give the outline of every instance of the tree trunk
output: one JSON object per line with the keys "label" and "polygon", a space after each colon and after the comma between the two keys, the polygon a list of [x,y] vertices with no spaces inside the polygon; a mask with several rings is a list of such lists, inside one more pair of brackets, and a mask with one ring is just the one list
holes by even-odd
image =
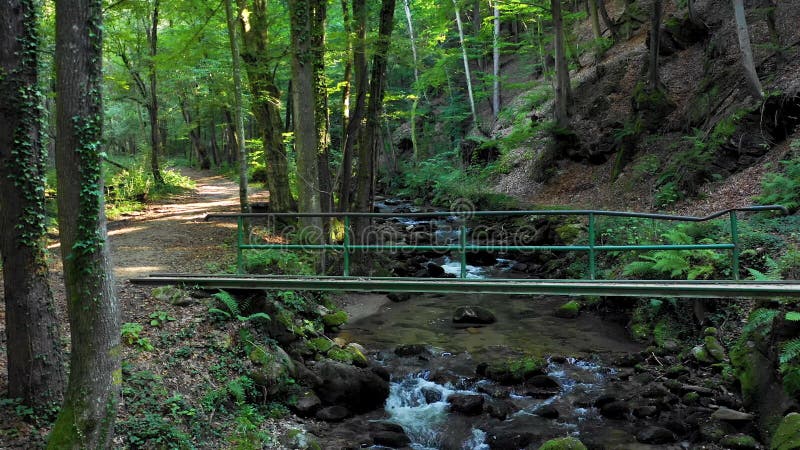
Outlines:
{"label": "tree trunk", "polygon": [[619,32],[617,24],[609,17],[607,10],[605,6],[605,0],[596,0],[597,5],[597,9],[600,14],[600,16],[608,29],[612,37],[612,40],[615,42],[619,41]]}
{"label": "tree trunk", "polygon": [[569,114],[569,105],[571,94],[569,75],[569,71],[566,60],[563,23],[560,0],[551,0],[552,15],[553,19],[556,74],[555,93],[554,117],[557,127],[567,127]]}
{"label": "tree trunk", "polygon": [[0,3],[0,75],[0,116],[0,196],[0,248],[4,283],[8,388],[8,398],[20,398],[24,404],[42,412],[60,402],[63,396],[65,380],[59,325],[49,284],[46,257],[44,180],[46,155],[41,142],[41,111],[42,97],[37,87],[39,39],[37,31],[39,13],[36,2],[12,0]]}
{"label": "tree trunk", "polygon": [[655,91],[659,89],[658,63],[659,59],[660,39],[660,28],[663,9],[662,4],[662,0],[653,0],[652,11],[650,37],[649,70],[648,84],[651,90]]}
{"label": "tree trunk", "polygon": [[417,136],[416,129],[416,112],[419,101],[419,94],[416,92],[419,88],[419,77],[418,58],[415,38],[412,17],[409,0],[404,0],[404,8],[412,53],[414,74],[415,85],[414,89],[415,93],[412,105],[410,119],[411,137],[414,160],[417,161],[419,157]]}
{"label": "tree trunk", "polygon": [[270,193],[270,210],[277,212],[295,210],[295,203],[290,192],[288,170],[288,158],[282,135],[283,131],[280,108],[280,93],[275,82],[274,75],[268,69],[270,63],[266,1],[262,0],[237,0],[240,26],[239,30],[243,36],[244,47],[241,54],[248,77],[251,94],[251,108],[262,139],[266,161],[267,177],[267,187]]}
{"label": "tree trunk", "polygon": [[454,7],[457,26],[459,32],[459,36],[462,53],[469,103],[474,125],[478,126],[478,119],[474,99],[472,86],[471,75],[465,41],[462,22],[460,15],[460,12],[458,4],[458,0],[453,0]]}
{"label": "tree trunk", "polygon": [[492,99],[493,113],[493,117],[497,119],[500,109],[501,104],[500,95],[500,51],[499,47],[500,41],[500,14],[498,2],[500,0],[494,0],[493,3],[494,24],[493,37],[493,91]]}
{"label": "tree trunk", "polygon": [[599,20],[599,15],[598,11],[597,0],[588,0],[587,6],[589,14],[594,39],[598,40],[602,38],[602,33]]}
{"label": "tree trunk", "polygon": [[[356,40],[353,52],[353,60],[354,78],[356,93],[356,102],[353,112],[349,121],[344,139],[342,180],[340,194],[340,209],[344,210],[351,208],[352,175],[352,158],[356,142],[359,139],[365,110],[368,81],[367,76],[366,39],[367,18],[368,14],[365,0],[353,0],[353,16],[355,20],[354,32]],[[359,148],[359,171],[361,167],[361,159],[364,155],[360,146]]]}
{"label": "tree trunk", "polygon": [[[395,0],[383,0],[380,13],[379,33],[374,52],[369,88],[369,102],[367,110],[363,144],[359,149],[359,164],[356,200],[358,211],[370,212],[374,195],[375,161],[379,144],[381,125],[381,119],[388,51],[390,43],[395,5]],[[363,238],[363,233],[366,223],[360,221],[358,228],[359,232]]]}
{"label": "tree trunk", "polygon": [[328,103],[327,85],[325,78],[325,26],[327,15],[327,0],[317,1],[313,9],[311,43],[313,51],[313,75],[315,110],[315,120],[317,139],[318,173],[319,181],[320,208],[322,212],[331,212],[333,208],[333,195],[332,180],[330,168],[330,119]]}
{"label": "tree trunk", "polygon": [[206,170],[210,169],[210,161],[208,153],[206,150],[200,137],[198,124],[193,121],[186,94],[180,94],[180,105],[183,117],[189,129],[189,134],[191,145],[195,153],[197,154],[201,169]]}
{"label": "tree trunk", "polygon": [[147,35],[149,46],[149,72],[150,96],[147,109],[149,114],[150,123],[151,151],[151,170],[154,178],[154,182],[159,185],[165,183],[160,171],[159,156],[161,150],[160,145],[161,141],[159,137],[158,114],[159,106],[157,92],[157,77],[155,59],[157,55],[158,20],[160,0],[154,0],[152,14],[152,27],[148,30]]}
{"label": "tree trunk", "polygon": [[216,125],[212,117],[209,124],[209,140],[212,159],[215,167],[219,167],[221,162],[219,155],[219,148],[217,140],[216,129]]}
{"label": "tree trunk", "polygon": [[56,1],[56,34],[57,120],[56,165],[58,180],[59,233],[71,337],[70,370],[68,386],[64,403],[49,438],[48,449],[109,449],[113,434],[121,381],[120,354],[120,308],[115,295],[106,233],[101,166],[103,109],[101,104],[102,80],[102,2],[98,0]]}
{"label": "tree trunk", "polygon": [[233,11],[232,0],[224,0],[225,6],[232,62],[232,72],[234,87],[234,97],[233,114],[236,126],[236,133],[235,137],[239,158],[239,189],[240,209],[242,213],[250,213],[250,206],[248,196],[248,164],[247,151],[245,143],[243,113],[242,86],[240,64],[240,52],[234,15]]}
{"label": "tree trunk", "polygon": [[732,0],[737,29],[737,35],[742,58],[742,63],[747,81],[753,95],[759,99],[763,99],[764,95],[762,86],[755,68],[750,41],[743,3],[743,0]]}
{"label": "tree trunk", "polygon": [[[320,213],[319,177],[318,168],[318,144],[314,76],[315,55],[312,47],[313,19],[318,0],[289,0],[289,11],[291,22],[291,64],[292,68],[295,145],[297,172],[298,200],[298,211],[306,213]],[[312,227],[311,233],[321,232],[321,218],[311,217],[303,221],[306,226]]]}
{"label": "tree trunk", "polygon": [[348,200],[343,199],[341,185],[346,173],[348,178],[348,186],[352,175],[352,150],[346,153],[345,148],[347,132],[351,115],[351,98],[353,59],[352,20],[347,0],[341,0],[341,4],[344,30],[346,38],[346,52],[345,63],[342,86],[342,122],[341,137],[342,161],[336,183],[334,183],[335,188],[339,189],[339,203],[337,206],[338,211],[345,211],[349,208]]}

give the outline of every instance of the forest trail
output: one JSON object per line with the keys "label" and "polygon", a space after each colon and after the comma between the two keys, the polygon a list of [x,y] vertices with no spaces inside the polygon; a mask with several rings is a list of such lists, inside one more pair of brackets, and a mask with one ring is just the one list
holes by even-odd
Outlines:
{"label": "forest trail", "polygon": [[[238,185],[222,176],[207,171],[185,168],[180,172],[196,181],[196,187],[191,191],[164,199],[161,203],[148,205],[146,210],[108,223],[108,232],[115,276],[120,284],[132,277],[144,276],[154,272],[212,272],[225,267],[227,263],[234,263],[235,252],[227,245],[235,235],[236,222],[204,221],[205,214],[213,212],[235,212],[239,209]],[[251,200],[264,201],[269,195],[263,190],[251,194]]]}

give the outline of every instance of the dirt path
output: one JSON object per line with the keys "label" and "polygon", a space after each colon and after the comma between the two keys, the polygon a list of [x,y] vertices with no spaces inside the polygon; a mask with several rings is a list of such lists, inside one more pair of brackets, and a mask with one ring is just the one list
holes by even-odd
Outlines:
{"label": "dirt path", "polygon": [[[192,169],[182,169],[183,174],[197,181],[194,191],[168,199],[169,203],[149,205],[145,211],[108,224],[115,276],[120,284],[132,277],[142,276],[155,272],[208,272],[223,268],[234,262],[235,254],[229,245],[234,237],[236,226],[234,222],[204,221],[205,214],[216,212],[234,212],[239,208],[238,185],[218,175]],[[262,198],[266,193],[256,193]]]}

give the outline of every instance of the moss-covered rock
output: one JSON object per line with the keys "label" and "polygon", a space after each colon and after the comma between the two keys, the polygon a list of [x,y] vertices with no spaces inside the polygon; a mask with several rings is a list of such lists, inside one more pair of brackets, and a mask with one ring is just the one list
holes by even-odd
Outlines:
{"label": "moss-covered rock", "polygon": [[718,332],[717,328],[713,327],[708,327],[704,329],[704,336],[717,336]]}
{"label": "moss-covered rock", "polygon": [[293,361],[283,349],[277,346],[254,346],[248,355],[255,368],[251,371],[250,376],[256,384],[267,389],[268,394],[273,395],[283,391],[288,385],[289,380],[293,379],[296,374],[296,368]]}
{"label": "moss-covered rock", "polygon": [[581,305],[577,300],[571,300],[557,308],[554,313],[555,317],[566,318],[575,318],[579,315],[580,311]]}
{"label": "moss-covered rock", "polygon": [[720,343],[717,338],[713,336],[708,335],[704,337],[704,346],[708,354],[717,361],[722,361],[726,359],[726,355],[724,347]]}
{"label": "moss-covered rock", "polygon": [[326,337],[320,337],[309,340],[306,344],[308,349],[314,353],[324,354],[334,346],[334,342]]}
{"label": "moss-covered rock", "polygon": [[322,317],[322,320],[326,328],[338,327],[342,325],[347,322],[348,318],[347,313],[341,310],[334,313],[328,314]]}
{"label": "moss-covered rock", "polygon": [[753,450],[759,448],[759,444],[754,437],[744,434],[735,434],[733,435],[728,435],[722,438],[719,443],[724,448],[735,450]]}
{"label": "moss-covered rock", "polygon": [[699,345],[692,348],[691,353],[692,355],[698,362],[707,364],[713,362],[713,360],[706,349],[704,345]]}
{"label": "moss-covered rock", "polygon": [[584,228],[583,225],[575,223],[568,223],[557,227],[555,230],[559,238],[564,244],[569,245],[573,244],[579,237],[582,233]]}
{"label": "moss-covered rock", "polygon": [[353,354],[347,350],[342,348],[336,347],[332,347],[325,355],[332,360],[348,364],[353,364]]}
{"label": "moss-covered rock", "polygon": [[519,384],[537,375],[543,375],[548,362],[544,359],[536,356],[524,356],[519,358],[497,361],[488,364],[485,369],[485,377],[503,384]]}
{"label": "moss-covered rock", "polygon": [[787,450],[800,449],[800,414],[796,413],[790,413],[782,419],[782,420],[774,434],[770,443],[770,450]]}
{"label": "moss-covered rock", "polygon": [[587,448],[581,441],[576,438],[572,437],[565,437],[561,438],[553,439],[546,441],[543,445],[539,447],[539,450],[587,450]]}

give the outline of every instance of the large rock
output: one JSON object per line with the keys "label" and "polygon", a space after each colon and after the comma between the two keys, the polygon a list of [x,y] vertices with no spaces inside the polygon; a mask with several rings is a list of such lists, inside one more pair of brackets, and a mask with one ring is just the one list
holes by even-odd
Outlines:
{"label": "large rock", "polygon": [[315,365],[312,370],[321,378],[322,382],[316,390],[318,395],[325,405],[344,405],[358,414],[382,407],[389,394],[389,383],[371,370],[324,359]]}
{"label": "large rock", "polygon": [[[756,439],[749,435],[738,433],[739,434],[727,435],[718,443],[726,449],[737,450],[755,450],[761,447],[760,446]],[[800,448],[800,442],[797,442],[798,447],[793,448]]]}
{"label": "large rock", "polygon": [[460,413],[466,415],[478,415],[483,411],[484,397],[480,395],[460,394],[452,394],[446,399],[450,406],[450,411]]}
{"label": "large rock", "polygon": [[542,358],[531,356],[522,356],[522,357],[496,361],[484,365],[480,365],[476,371],[479,375],[483,375],[492,380],[505,385],[515,384],[519,384],[528,380],[538,375],[544,375],[547,361]]}
{"label": "large rock", "polygon": [[572,437],[565,437],[548,440],[540,447],[539,446],[539,450],[587,450],[587,448],[581,441],[576,438]]}
{"label": "large rock", "polygon": [[344,406],[335,405],[333,406],[326,407],[317,411],[316,416],[317,419],[330,422],[338,422],[343,420],[351,416],[351,412]]}
{"label": "large rock", "polygon": [[751,423],[754,418],[752,414],[738,411],[725,407],[721,407],[711,415],[711,418],[716,420],[723,421],[739,426]]}
{"label": "large rock", "polygon": [[630,407],[626,402],[617,400],[603,405],[600,409],[600,413],[605,417],[612,419],[625,419],[628,415],[630,411]]}
{"label": "large rock", "polygon": [[490,324],[496,321],[495,315],[487,309],[479,306],[461,306],[456,309],[452,318],[453,323],[460,324]]}
{"label": "large rock", "polygon": [[286,380],[295,379],[297,372],[294,363],[285,351],[280,346],[254,346],[248,357],[255,367],[250,374],[251,377],[257,385],[266,389],[268,395],[276,395],[287,388]]}
{"label": "large rock", "polygon": [[571,300],[558,307],[554,312],[554,316],[561,318],[566,318],[570,319],[575,318],[579,315],[581,306],[579,302],[575,300]]}

